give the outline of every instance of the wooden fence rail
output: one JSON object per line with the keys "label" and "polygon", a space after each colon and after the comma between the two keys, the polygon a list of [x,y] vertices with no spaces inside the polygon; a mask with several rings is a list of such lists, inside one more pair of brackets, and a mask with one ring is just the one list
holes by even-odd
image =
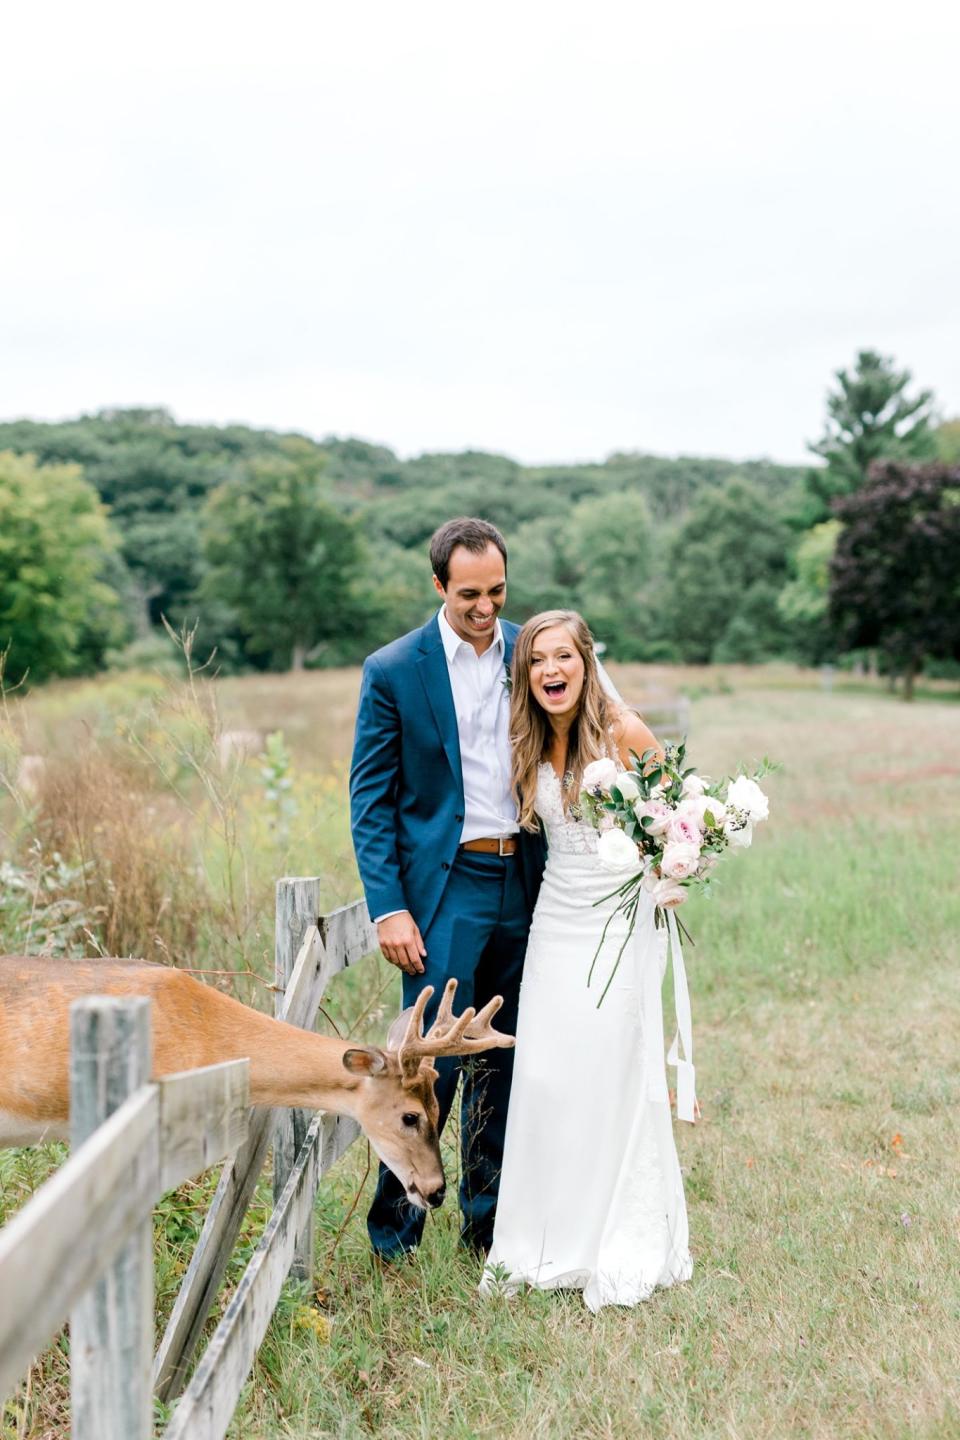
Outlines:
{"label": "wooden fence rail", "polygon": [[[148,1001],[91,996],[71,1006],[71,1156],[0,1233],[0,1342],[0,1397],[16,1384],[31,1360],[70,1315],[73,1440],[146,1440],[152,1433],[152,1395],[177,1404],[163,1440],[222,1440],[289,1271],[309,1275],[313,1257],[313,1209],[318,1182],[360,1133],[353,1120],[324,1113],[303,1120],[296,1111],[249,1110],[248,1062],[238,1060],[150,1083]],[[362,901],[322,917],[317,914],[321,884],[316,879],[282,879],[277,886],[277,1014],[287,1022],[311,1028],[331,976],[376,948],[376,933]],[[164,1192],[222,1160],[226,1161],[195,1251],[152,1367],[149,1346],[153,1323],[151,1209]],[[192,1359],[274,1135],[276,1208],[193,1378],[186,1384]]]}

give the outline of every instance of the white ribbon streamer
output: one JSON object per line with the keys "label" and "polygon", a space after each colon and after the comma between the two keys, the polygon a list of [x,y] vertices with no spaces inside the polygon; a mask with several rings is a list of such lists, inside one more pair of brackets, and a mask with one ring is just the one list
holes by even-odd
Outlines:
{"label": "white ribbon streamer", "polygon": [[[673,966],[674,996],[677,1030],[667,1058],[667,1063],[677,1068],[677,1117],[692,1124],[695,1120],[696,1097],[695,1092],[695,1069],[693,1061],[692,1020],[689,992],[677,922],[673,913],[668,911],[668,929]],[[678,1055],[682,1045],[683,1056]]]}
{"label": "white ribbon streamer", "polygon": [[667,1104],[669,1100],[664,1061],[664,1041],[662,985],[666,956],[662,967],[660,961],[660,930],[654,927],[654,942],[651,948],[649,941],[649,932],[646,926],[638,926],[634,933],[636,960],[641,979],[644,1067],[646,1094],[651,1101]]}
{"label": "white ribbon streamer", "polygon": [[[677,1030],[666,1061],[676,1068],[677,1118],[694,1124],[696,1103],[695,1090],[695,1069],[693,1061],[692,1022],[689,993],[678,927],[673,911],[666,911],[666,927],[673,972],[674,1005],[677,1019]],[[666,1104],[669,1098],[664,1061],[664,1035],[662,985],[665,969],[661,969],[657,952],[652,959],[648,958],[643,971],[642,992],[646,1091],[650,1100]],[[638,929],[635,941],[640,961],[641,936]]]}

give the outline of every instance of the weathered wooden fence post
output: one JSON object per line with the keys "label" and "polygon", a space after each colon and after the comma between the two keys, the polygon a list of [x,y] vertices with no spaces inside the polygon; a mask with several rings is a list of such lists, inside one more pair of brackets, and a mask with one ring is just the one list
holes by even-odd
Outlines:
{"label": "weathered wooden fence post", "polygon": [[[274,1013],[281,1014],[286,989],[307,930],[319,921],[320,878],[285,878],[278,879],[276,887],[275,944],[275,980],[277,991]],[[276,1204],[284,1190],[313,1117],[312,1112],[305,1110],[284,1110],[274,1129],[274,1198]],[[298,1236],[294,1259],[290,1273],[293,1278],[308,1281],[312,1279],[314,1264],[314,1224],[312,1209],[305,1225]]]}
{"label": "weathered wooden fence post", "polygon": [[[75,1306],[70,1317],[72,1440],[149,1440],[153,1430],[151,1380],[153,1329],[153,1277],[152,1222],[148,1213],[107,1270]],[[136,1090],[150,1081],[150,1002],[142,997],[122,998],[95,996],[76,1001],[71,1008],[71,1145],[75,1150]]]}

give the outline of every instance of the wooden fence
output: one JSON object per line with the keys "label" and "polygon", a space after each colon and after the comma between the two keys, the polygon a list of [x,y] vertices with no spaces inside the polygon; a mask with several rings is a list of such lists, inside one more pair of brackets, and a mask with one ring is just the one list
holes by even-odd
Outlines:
{"label": "wooden fence", "polygon": [[[318,1182],[359,1134],[354,1121],[330,1114],[248,1109],[248,1061],[231,1062],[150,1082],[149,1001],[90,996],[71,1006],[71,1156],[0,1233],[0,1399],[15,1386],[35,1355],[69,1317],[73,1440],[145,1440],[153,1434],[153,1395],[168,1402],[180,1397],[162,1440],[221,1440],[289,1273],[309,1276],[312,1269],[314,1201]],[[276,940],[277,1015],[288,1022],[311,1029],[331,977],[376,948],[376,933],[362,901],[320,917],[318,879],[283,879],[277,885]],[[163,1193],[222,1160],[226,1161],[198,1243],[156,1355],[152,1358],[153,1318],[152,1209]],[[190,1365],[272,1140],[274,1149],[275,1210],[236,1290],[189,1383]]]}
{"label": "wooden fence", "polygon": [[646,724],[662,742],[677,743],[688,735],[690,726],[690,703],[688,697],[682,695],[674,698],[657,700],[656,697],[641,705],[640,712]]}

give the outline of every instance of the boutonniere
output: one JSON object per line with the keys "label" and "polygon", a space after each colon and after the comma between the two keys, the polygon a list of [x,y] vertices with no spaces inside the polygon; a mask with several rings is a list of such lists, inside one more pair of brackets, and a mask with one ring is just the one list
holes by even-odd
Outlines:
{"label": "boutonniere", "polygon": [[510,665],[505,662],[504,667],[504,676],[502,683],[505,690],[508,695],[512,694],[512,677]]}

